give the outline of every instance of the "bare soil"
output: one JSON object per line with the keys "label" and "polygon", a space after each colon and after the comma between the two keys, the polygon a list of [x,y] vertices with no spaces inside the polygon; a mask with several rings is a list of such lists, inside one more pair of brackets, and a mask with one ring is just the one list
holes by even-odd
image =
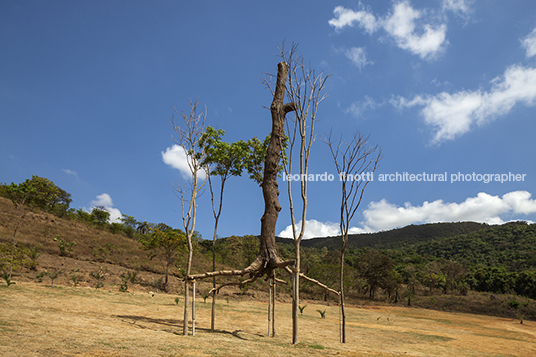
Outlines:
{"label": "bare soil", "polygon": [[[276,337],[267,337],[267,303],[220,298],[217,305],[216,326],[217,332],[210,333],[210,303],[197,296],[196,336],[181,336],[183,301],[175,302],[176,295],[138,291],[123,293],[109,287],[102,288],[57,286],[52,288],[49,283],[19,282],[9,287],[0,286],[0,356],[253,356],[532,356],[536,355],[536,323],[528,320],[521,324],[519,320],[459,313],[450,313],[423,309],[382,306],[347,308],[347,344],[339,343],[339,311],[337,306],[324,305],[311,301],[303,301],[307,306],[300,318],[300,344],[291,345],[291,304],[279,301],[276,306]],[[317,310],[326,310],[326,319],[321,319]]]}

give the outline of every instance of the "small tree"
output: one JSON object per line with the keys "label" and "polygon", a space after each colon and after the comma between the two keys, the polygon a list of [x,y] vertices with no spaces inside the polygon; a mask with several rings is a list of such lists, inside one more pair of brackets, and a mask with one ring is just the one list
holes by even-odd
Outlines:
{"label": "small tree", "polygon": [[93,207],[91,214],[93,223],[101,227],[107,224],[110,218],[110,214],[106,209],[105,207],[101,206],[96,206],[98,207]]}
{"label": "small tree", "polygon": [[192,238],[194,234],[196,221],[197,207],[196,201],[200,191],[206,182],[206,178],[202,179],[200,174],[203,169],[203,164],[207,158],[206,145],[201,141],[205,130],[206,108],[199,114],[197,113],[198,101],[190,102],[190,113],[178,112],[174,107],[174,112],[183,120],[179,124],[173,116],[172,121],[172,126],[178,136],[174,139],[175,143],[181,147],[185,152],[187,159],[187,163],[191,176],[191,181],[184,186],[177,186],[178,195],[181,201],[183,226],[187,241],[188,253],[187,265],[186,266],[184,317],[183,334],[188,335],[189,292],[189,279],[191,272],[191,268],[193,253]]}
{"label": "small tree", "polygon": [[[292,166],[296,159],[293,155],[297,154],[300,177],[307,177],[311,148],[315,138],[314,134],[318,105],[325,99],[326,95],[322,93],[329,75],[325,76],[321,73],[317,75],[314,70],[306,67],[302,57],[297,56],[297,45],[293,45],[289,54],[285,53],[284,47],[280,50],[283,61],[289,65],[286,92],[290,102],[294,104],[294,119],[286,121],[286,135],[289,139],[289,146],[287,153],[288,161],[283,161],[284,170],[287,176],[292,175]],[[294,242],[294,254],[293,282],[292,313],[293,329],[292,344],[298,344],[298,320],[300,281],[300,247],[305,231],[307,206],[308,202],[308,187],[307,180],[301,179],[300,183],[301,211],[299,215],[301,219],[301,227],[298,232],[296,224],[296,215],[291,186],[291,179],[287,183],[292,233]],[[297,145],[297,153],[295,151]]]}
{"label": "small tree", "polygon": [[357,131],[349,142],[343,141],[342,135],[337,143],[331,138],[331,131],[324,141],[329,147],[341,184],[340,226],[340,230],[342,239],[342,246],[340,256],[340,295],[341,317],[342,321],[341,328],[341,342],[345,343],[346,339],[344,300],[344,275],[345,253],[347,245],[350,223],[361,203],[365,189],[372,179],[379,162],[382,158],[381,150],[376,146],[371,148],[368,144],[368,137],[365,137]]}
{"label": "small tree", "polygon": [[[197,144],[205,146],[206,156],[202,164],[206,171],[210,190],[213,215],[215,220],[212,247],[212,251],[213,271],[216,271],[216,264],[215,247],[217,236],[217,229],[222,210],[225,184],[230,177],[235,176],[240,176],[244,167],[244,160],[247,155],[248,147],[247,143],[243,141],[228,143],[222,141],[223,130],[217,130],[209,126]],[[215,290],[212,290],[212,298],[211,331],[214,332],[215,326]],[[220,179],[219,192],[216,198],[214,191],[211,176],[218,176]],[[213,277],[213,289],[216,289],[216,277]]]}
{"label": "small tree", "polygon": [[140,239],[143,249],[151,251],[150,255],[151,259],[158,255],[160,256],[163,262],[165,271],[164,285],[164,289],[167,290],[168,283],[169,269],[175,262],[177,259],[177,255],[181,252],[186,252],[187,248],[186,238],[183,231],[171,228],[163,223],[159,223],[155,228],[151,229],[151,233],[146,235]]}

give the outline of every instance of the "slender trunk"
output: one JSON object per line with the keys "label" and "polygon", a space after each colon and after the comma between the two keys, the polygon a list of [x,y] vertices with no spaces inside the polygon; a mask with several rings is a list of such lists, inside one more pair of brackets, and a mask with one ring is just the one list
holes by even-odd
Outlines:
{"label": "slender trunk", "polygon": [[[215,332],[215,312],[216,300],[215,295],[216,297],[216,292],[215,289],[212,293],[212,298],[211,317],[211,332]],[[217,288],[216,287],[216,279],[217,278],[213,277],[213,289]],[[215,267],[214,270],[215,272]]]}
{"label": "slender trunk", "polygon": [[276,283],[275,272],[274,270],[272,289],[272,337],[275,337],[275,303],[276,287]]}
{"label": "slender trunk", "polygon": [[192,284],[193,288],[192,289],[192,336],[195,336],[195,328],[196,312],[196,308],[195,304],[196,302],[195,296],[196,298],[195,287],[196,289],[195,279]]}
{"label": "slender trunk", "polygon": [[166,263],[165,274],[164,289],[167,293],[168,288],[168,284],[169,268],[170,263],[169,260]]}
{"label": "slender trunk", "polygon": [[271,326],[272,320],[271,322],[272,314],[272,296],[273,290],[272,279],[270,279],[269,282],[269,293],[268,312],[268,337],[271,337]]}
{"label": "slender trunk", "polygon": [[189,310],[189,281],[185,279],[185,285],[184,290],[185,288],[184,294],[185,292],[184,307],[184,316],[183,331],[183,335],[188,335],[188,330]]}
{"label": "slender trunk", "polygon": [[298,321],[299,299],[299,290],[300,282],[299,284],[300,272],[300,246],[299,242],[295,242],[295,254],[296,264],[294,268],[293,289],[292,314],[293,334],[292,343],[297,345],[298,341]]}
{"label": "slender trunk", "polygon": [[340,277],[340,294],[341,316],[341,342],[346,344],[345,312],[345,308],[344,304],[345,304],[344,281],[344,267],[345,251],[347,243],[348,236],[346,234],[343,238],[343,246],[341,250],[341,254]]}
{"label": "slender trunk", "polygon": [[[211,332],[215,332],[215,316],[216,296],[216,292],[217,291],[213,290],[212,295],[211,321]],[[219,215],[216,217],[215,224],[213,240],[212,247],[212,265],[213,271],[216,271],[215,250],[215,245],[217,228]],[[213,289],[215,289],[216,287],[216,277],[213,277],[212,281]]]}

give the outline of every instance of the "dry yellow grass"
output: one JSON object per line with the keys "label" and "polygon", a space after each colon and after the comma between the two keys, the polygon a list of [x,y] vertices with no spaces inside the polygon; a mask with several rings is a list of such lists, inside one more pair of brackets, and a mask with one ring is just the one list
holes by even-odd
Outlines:
{"label": "dry yellow grass", "polygon": [[[134,294],[77,287],[52,287],[34,283],[18,283],[10,287],[0,286],[0,356],[251,356],[528,356],[536,356],[536,323],[530,321],[522,324],[517,320],[457,313],[449,313],[420,309],[390,307],[348,308],[348,344],[339,343],[339,316],[337,306],[317,305],[309,301],[300,319],[300,343],[295,346],[291,344],[290,303],[278,303],[276,309],[276,338],[267,337],[267,304],[258,302],[231,301],[220,300],[217,308],[216,333],[210,333],[210,303],[197,302],[196,336],[182,336],[182,299],[177,306],[174,301],[176,295],[139,293]],[[325,319],[321,319],[317,310],[327,310]]]}

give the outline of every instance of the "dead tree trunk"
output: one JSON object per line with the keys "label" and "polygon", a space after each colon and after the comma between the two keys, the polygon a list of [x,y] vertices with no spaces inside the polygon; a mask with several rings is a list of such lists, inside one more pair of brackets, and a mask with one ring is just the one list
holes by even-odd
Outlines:
{"label": "dead tree trunk", "polygon": [[272,132],[265,159],[265,168],[262,186],[263,195],[265,203],[265,211],[261,221],[260,256],[262,257],[264,268],[270,270],[280,266],[282,262],[277,253],[275,241],[275,230],[276,224],[281,207],[278,200],[279,192],[277,178],[279,171],[279,163],[281,155],[282,145],[285,135],[285,115],[289,112],[294,111],[296,107],[295,103],[283,104],[286,90],[286,84],[289,65],[285,62],[278,63],[278,70],[276,86],[274,93],[273,101],[270,108],[272,119]]}
{"label": "dead tree trunk", "polygon": [[297,264],[295,260],[282,261],[277,252],[275,237],[275,227],[281,207],[279,203],[279,191],[277,179],[279,171],[282,147],[285,137],[285,114],[297,110],[297,105],[293,102],[284,104],[289,64],[285,62],[279,62],[278,67],[276,86],[273,95],[273,101],[270,108],[272,120],[272,127],[271,138],[266,152],[263,181],[261,185],[265,204],[265,210],[261,220],[261,228],[259,254],[256,260],[246,268],[239,270],[224,270],[208,272],[193,275],[187,274],[185,280],[190,281],[219,276],[243,276],[249,273],[249,278],[241,282],[224,284],[212,289],[208,294],[213,294],[224,286],[233,285],[242,286],[253,281],[266,274],[268,279],[274,279],[274,287],[272,297],[272,335],[275,335],[274,315],[275,295],[275,282],[285,282],[275,278],[274,272],[275,268],[282,268],[290,274],[308,281],[338,295],[339,293],[314,279],[309,278],[295,269],[291,270],[289,266]]}

